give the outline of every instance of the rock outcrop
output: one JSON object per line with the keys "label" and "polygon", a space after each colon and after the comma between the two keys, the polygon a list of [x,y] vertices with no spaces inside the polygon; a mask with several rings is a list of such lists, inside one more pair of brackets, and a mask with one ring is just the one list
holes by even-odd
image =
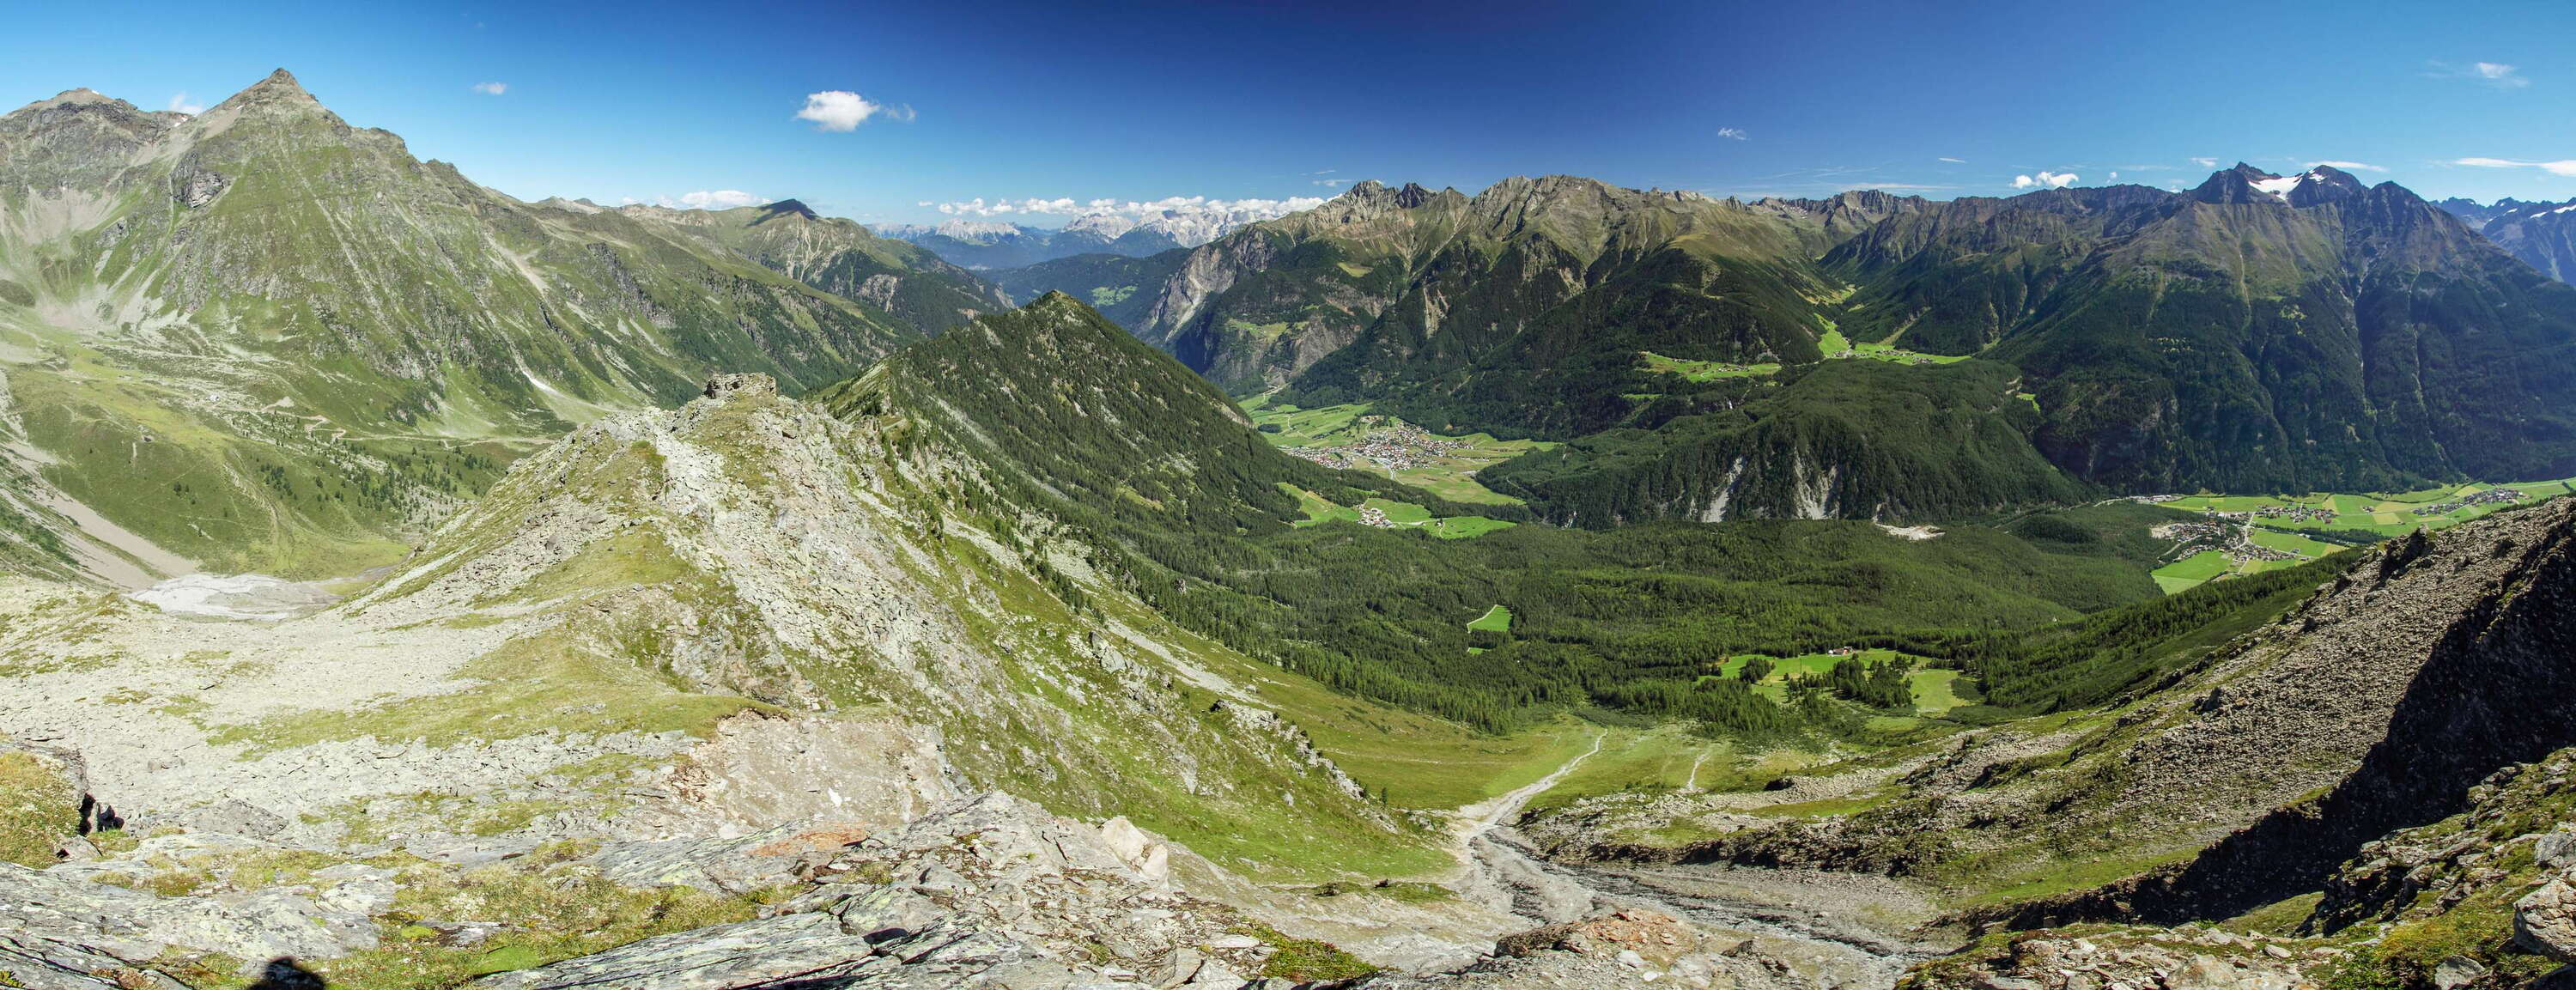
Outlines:
{"label": "rock outcrop", "polygon": [[646,940],[598,954],[484,979],[475,985],[500,990],[541,990],[610,984],[704,990],[828,978],[847,987],[1104,986],[1147,978],[1157,985],[1236,989],[1280,951],[1279,938],[1228,907],[1192,897],[1170,886],[1163,844],[1120,819],[1096,827],[1055,817],[1029,802],[997,792],[946,803],[901,828],[866,837],[759,835],[740,840],[663,849],[651,869],[630,849],[611,848],[599,857],[608,874],[633,882],[710,883],[746,889],[800,877],[774,917]]}

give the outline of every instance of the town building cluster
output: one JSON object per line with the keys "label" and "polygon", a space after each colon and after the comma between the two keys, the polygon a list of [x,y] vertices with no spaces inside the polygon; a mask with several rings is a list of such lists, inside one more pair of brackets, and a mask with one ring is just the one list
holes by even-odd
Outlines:
{"label": "town building cluster", "polygon": [[2167,556],[2172,560],[2180,560],[2206,550],[2218,550],[2236,562],[2301,560],[2301,555],[2255,542],[2251,537],[2250,520],[2254,514],[2242,512],[2229,513],[2212,511],[2195,520],[2166,523],[2150,531],[2156,538],[2176,541],[2177,545]]}
{"label": "town building cluster", "polygon": [[1376,468],[1390,472],[1429,466],[1432,461],[1465,448],[1466,444],[1434,435],[1412,424],[1371,414],[1358,419],[1360,425],[1373,427],[1352,443],[1327,447],[1285,447],[1285,452],[1328,467],[1350,469]]}
{"label": "town building cluster", "polygon": [[2413,514],[2425,517],[2445,515],[2463,509],[2480,505],[2521,501],[2526,496],[2520,491],[2506,486],[2480,491],[2455,500],[2429,504],[2412,510]]}
{"label": "town building cluster", "polygon": [[2333,523],[2337,520],[2338,514],[2328,507],[2297,504],[2259,507],[2253,514],[2258,518],[2299,522]]}

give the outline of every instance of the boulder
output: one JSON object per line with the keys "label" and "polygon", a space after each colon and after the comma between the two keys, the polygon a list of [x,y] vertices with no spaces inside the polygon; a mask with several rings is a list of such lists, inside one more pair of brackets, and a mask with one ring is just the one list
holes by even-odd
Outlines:
{"label": "boulder", "polygon": [[2442,959],[2435,967],[2432,974],[2432,982],[2440,990],[2457,990],[2472,984],[2488,972],[2485,966],[2466,956],[2454,955]]}
{"label": "boulder", "polygon": [[2516,902],[2514,906],[2514,941],[2527,950],[2544,955],[2563,963],[2576,963],[2576,888],[2563,873]]}
{"label": "boulder", "polygon": [[2576,831],[2570,831],[2563,827],[2541,835],[2535,840],[2533,852],[2539,865],[2547,869],[2562,869],[2576,864]]}

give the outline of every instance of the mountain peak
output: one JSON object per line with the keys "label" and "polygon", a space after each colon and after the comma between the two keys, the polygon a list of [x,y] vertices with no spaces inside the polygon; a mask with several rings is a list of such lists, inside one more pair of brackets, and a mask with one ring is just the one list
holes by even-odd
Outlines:
{"label": "mountain peak", "polygon": [[302,87],[295,77],[284,69],[278,69],[258,82],[237,92],[195,118],[208,134],[225,131],[241,120],[255,118],[283,121],[295,119],[320,118],[336,128],[346,128],[345,124]]}
{"label": "mountain peak", "polygon": [[790,198],[776,201],[759,208],[763,214],[762,219],[768,219],[786,215],[792,215],[811,220],[818,216],[811,208],[796,199]]}
{"label": "mountain peak", "polygon": [[2295,175],[2278,175],[2241,161],[2232,167],[2212,174],[2210,178],[2189,193],[2189,197],[2200,202],[2231,205],[2268,202],[2304,207],[2345,200],[2364,193],[2366,186],[2349,173],[2330,165],[2319,164]]}
{"label": "mountain peak", "polygon": [[235,95],[236,100],[251,97],[269,100],[297,100],[319,103],[312,95],[302,87],[294,75],[284,68],[279,68],[258,82]]}
{"label": "mountain peak", "polygon": [[1400,209],[1412,209],[1428,203],[1438,194],[1417,183],[1407,182],[1399,189],[1391,189],[1374,179],[1362,181],[1352,186],[1339,198],[1360,202],[1385,203]]}

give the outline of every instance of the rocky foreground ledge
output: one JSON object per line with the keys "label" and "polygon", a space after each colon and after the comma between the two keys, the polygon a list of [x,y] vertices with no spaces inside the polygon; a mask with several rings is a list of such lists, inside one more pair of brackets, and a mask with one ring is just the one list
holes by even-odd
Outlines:
{"label": "rocky foreground ledge", "polygon": [[[732,838],[552,847],[483,864],[432,864],[393,855],[358,861],[216,832],[167,833],[92,859],[84,854],[44,870],[0,864],[0,985],[49,990],[174,990],[268,974],[262,987],[373,984],[373,975],[449,965],[435,949],[472,948],[525,928],[550,894],[586,898],[605,908],[733,919],[644,938],[530,968],[512,968],[514,949],[466,959],[501,972],[462,973],[468,986],[497,990],[932,987],[1097,988],[1390,987],[1733,986],[1762,969],[1737,943],[1710,939],[1670,917],[1636,908],[1504,938],[1493,957],[1457,973],[1387,974],[1326,944],[1287,937],[1235,908],[1188,894],[1172,879],[1172,848],[1119,818],[1097,826],[1057,817],[1008,793],[990,792],[944,803],[906,825],[878,833],[797,824]],[[615,939],[618,925],[603,919],[601,933],[565,933],[566,939]]]}

